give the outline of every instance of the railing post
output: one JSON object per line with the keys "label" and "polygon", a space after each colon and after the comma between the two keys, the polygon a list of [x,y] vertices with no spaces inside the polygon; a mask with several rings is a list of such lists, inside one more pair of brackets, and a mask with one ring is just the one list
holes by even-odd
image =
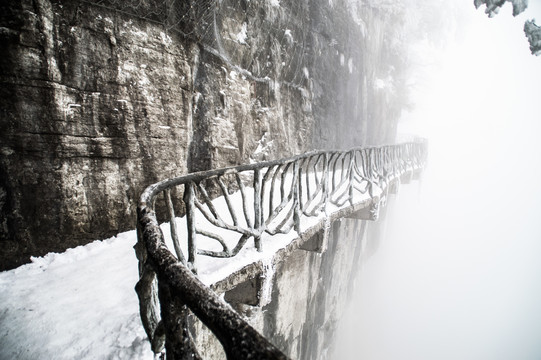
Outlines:
{"label": "railing post", "polygon": [[258,234],[258,235],[254,237],[254,243],[257,251],[260,252],[262,251],[261,236],[260,238],[262,223],[262,217],[261,194],[261,173],[260,169],[254,169],[254,177],[253,181],[254,189],[254,228]]}
{"label": "railing post", "polygon": [[348,186],[349,196],[349,201],[352,206],[354,202],[353,196],[354,198],[354,188],[353,184],[354,180],[354,172],[353,170],[355,157],[354,159],[354,152],[350,152],[350,159],[348,171],[349,173],[349,182]]}
{"label": "railing post", "polygon": [[301,213],[300,206],[299,192],[301,184],[302,179],[301,178],[301,174],[300,169],[298,164],[298,160],[294,161],[293,176],[293,197],[294,203],[293,201],[294,210],[293,215],[294,225],[295,231],[299,234],[301,233],[300,220]]}
{"label": "railing post", "polygon": [[297,160],[295,163],[299,162],[298,167],[298,171],[296,172],[294,171],[295,175],[294,175],[297,179],[297,184],[298,198],[299,210],[301,211],[303,210],[302,205],[303,192],[305,191],[304,188],[302,180],[302,170],[303,166],[302,166],[301,162],[304,162],[304,159],[300,160]]}
{"label": "railing post", "polygon": [[158,292],[160,300],[162,320],[165,328],[165,342],[166,356],[167,360],[196,360],[201,359],[188,331],[188,316],[189,312],[187,306],[177,297],[172,297],[169,285],[166,280],[161,279],[158,283]]}
{"label": "railing post", "polygon": [[157,279],[156,274],[151,265],[147,262],[148,258],[148,253],[145,244],[144,233],[144,225],[141,224],[144,210],[138,208],[137,223],[137,234],[138,242],[134,247],[139,263],[139,280],[134,287],[139,299],[139,310],[142,323],[149,340],[151,344],[151,348],[154,353],[158,353],[163,350],[165,339],[163,323],[160,321],[159,312],[159,302],[157,290]]}
{"label": "railing post", "polygon": [[186,261],[181,250],[178,235],[176,224],[175,213],[174,208],[171,197],[171,189],[165,189],[164,193],[166,205],[168,211],[170,222],[170,228],[171,236],[177,257],[182,263],[186,265]]}
{"label": "railing post", "polygon": [[186,216],[188,244],[188,264],[192,271],[196,272],[196,261],[197,245],[196,238],[195,215],[195,207],[194,203],[195,193],[194,186],[193,182],[190,182],[185,185],[184,197],[184,201],[186,206]]}
{"label": "railing post", "polygon": [[324,156],[324,167],[322,176],[323,176],[322,190],[323,210],[325,214],[327,213],[327,209],[329,197],[329,188],[328,190],[329,182],[328,178],[329,174],[329,168],[330,164],[329,162],[330,160],[327,153],[325,153]]}

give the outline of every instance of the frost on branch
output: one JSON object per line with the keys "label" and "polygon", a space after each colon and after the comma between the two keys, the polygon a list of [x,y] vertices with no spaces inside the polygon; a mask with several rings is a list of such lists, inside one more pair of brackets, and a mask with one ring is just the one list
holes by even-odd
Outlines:
{"label": "frost on branch", "polygon": [[530,44],[530,49],[532,54],[537,56],[541,54],[541,27],[535,24],[535,20],[526,20],[524,27],[524,31],[527,37]]}
{"label": "frost on branch", "polygon": [[513,7],[513,16],[516,16],[521,13],[527,8],[528,4],[528,0],[474,0],[474,4],[477,9],[484,4],[486,5],[485,13],[491,18],[495,16],[499,12],[500,8],[504,5],[506,1],[512,3]]}
{"label": "frost on branch", "polygon": [[[501,7],[507,2],[511,2],[513,6],[513,16],[516,16],[524,11],[528,5],[528,0],[474,0],[475,7],[478,8],[485,3],[486,7],[485,12],[490,17],[492,17],[498,13]],[[537,56],[541,54],[541,27],[536,25],[534,20],[526,20],[524,27],[524,31],[529,42],[530,46],[530,50],[532,54]]]}

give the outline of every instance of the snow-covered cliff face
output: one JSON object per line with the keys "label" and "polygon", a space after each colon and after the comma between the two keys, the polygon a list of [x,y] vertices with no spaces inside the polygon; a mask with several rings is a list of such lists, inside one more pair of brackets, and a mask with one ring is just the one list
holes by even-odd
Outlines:
{"label": "snow-covered cliff face", "polygon": [[0,36],[4,54],[0,59],[0,270],[16,266],[29,260],[29,256],[59,251],[135,227],[136,198],[149,183],[194,171],[287,156],[315,148],[338,148],[393,141],[402,92],[400,78],[404,60],[397,51],[396,40],[403,23],[398,14],[380,10],[361,1],[339,0],[234,0],[206,1],[25,0],[0,4]]}

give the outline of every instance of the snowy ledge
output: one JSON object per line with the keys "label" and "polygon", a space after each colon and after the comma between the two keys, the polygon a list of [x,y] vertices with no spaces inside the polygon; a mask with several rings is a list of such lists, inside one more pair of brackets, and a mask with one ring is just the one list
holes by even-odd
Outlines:
{"label": "snowy ledge", "polygon": [[[386,190],[386,186],[404,174],[423,167],[423,143],[406,143],[400,145],[339,152],[313,152],[289,159],[192,174],[179,178],[165,180],[148,187],[141,196],[140,209],[149,209],[154,223],[158,221],[154,207],[160,204],[159,194],[163,193],[164,202],[170,221],[165,223],[162,215],[161,234],[170,252],[191,269],[197,268],[198,278],[207,286],[213,285],[250,263],[261,261],[267,263],[274,253],[283,248],[297,238],[304,239],[314,227],[321,228],[326,219],[337,218],[334,214],[350,207],[355,209],[372,198],[379,199]],[[175,216],[175,208],[185,209],[186,215],[180,218]],[[207,192],[214,187],[220,193],[212,199]],[[391,172],[382,168],[392,166]],[[143,252],[137,257],[145,258]]]}
{"label": "snowy ledge", "polygon": [[292,251],[300,247],[318,233],[322,231],[324,242],[317,247],[317,252],[323,252],[326,247],[327,232],[331,223],[337,219],[348,216],[362,209],[368,208],[375,203],[379,203],[379,199],[386,189],[377,189],[374,199],[367,195],[358,197],[352,205],[348,205],[340,208],[336,207],[326,213],[322,213],[316,217],[302,217],[300,234],[293,230],[287,234],[275,235],[264,234],[261,239],[263,251],[258,252],[253,244],[246,246],[236,257],[223,259],[219,258],[205,257],[200,260],[198,277],[203,283],[219,293],[226,292],[236,285],[258,274],[264,274],[264,278],[271,278],[274,265],[283,259]]}
{"label": "snowy ledge", "polygon": [[[219,294],[227,292],[239,284],[260,275],[265,281],[262,285],[262,290],[269,286],[266,281],[271,281],[275,265],[286,258],[293,251],[300,248],[305,248],[306,243],[311,242],[306,248],[319,253],[325,252],[327,246],[328,232],[332,223],[339,219],[349,217],[365,220],[376,220],[380,207],[385,206],[388,193],[396,193],[401,183],[408,183],[420,174],[421,168],[410,170],[399,177],[390,177],[387,184],[376,189],[372,197],[367,194],[360,194],[356,196],[352,204],[348,204],[341,207],[332,206],[326,213],[322,213],[316,217],[302,217],[300,234],[293,230],[287,234],[273,236],[266,234],[262,236],[263,251],[259,253],[253,245],[245,247],[236,257],[223,259],[207,257],[201,259],[198,277],[203,283]],[[161,228],[164,233],[168,246],[172,246],[168,224],[162,224]],[[262,291],[259,305],[263,306],[270,300],[264,295],[269,295],[271,291]]]}

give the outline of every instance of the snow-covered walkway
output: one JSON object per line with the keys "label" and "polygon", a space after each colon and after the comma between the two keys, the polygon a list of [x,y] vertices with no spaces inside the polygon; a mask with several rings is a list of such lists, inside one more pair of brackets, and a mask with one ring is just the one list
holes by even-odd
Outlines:
{"label": "snow-covered walkway", "polygon": [[95,242],[69,250],[61,254],[51,253],[41,258],[33,258],[31,263],[10,271],[0,273],[0,359],[149,359],[153,357],[139,318],[137,297],[133,288],[138,279],[137,261],[133,249],[136,239],[135,231],[129,231],[107,240]]}

